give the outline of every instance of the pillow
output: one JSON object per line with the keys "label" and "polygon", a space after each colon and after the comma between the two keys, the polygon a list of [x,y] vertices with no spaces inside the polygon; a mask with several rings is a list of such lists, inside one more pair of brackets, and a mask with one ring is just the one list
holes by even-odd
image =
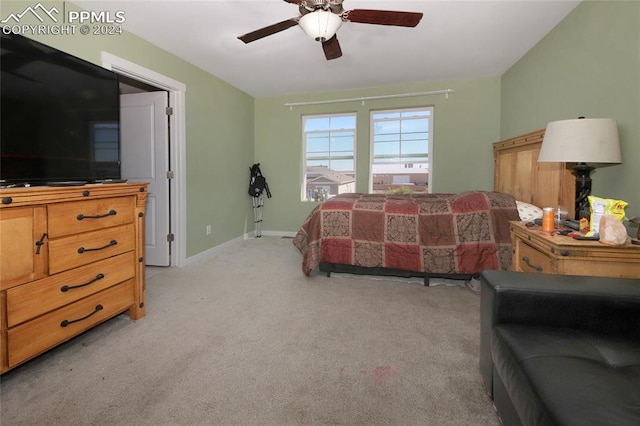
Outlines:
{"label": "pillow", "polygon": [[541,219],[543,214],[542,209],[531,204],[519,201],[516,201],[517,208],[521,221],[529,222],[535,219]]}

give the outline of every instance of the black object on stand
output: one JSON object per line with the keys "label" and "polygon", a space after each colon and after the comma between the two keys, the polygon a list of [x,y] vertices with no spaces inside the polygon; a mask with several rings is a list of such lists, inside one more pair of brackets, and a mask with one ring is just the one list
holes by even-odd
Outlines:
{"label": "black object on stand", "polygon": [[252,200],[254,213],[255,235],[256,239],[262,236],[261,232],[262,217],[264,202],[264,194],[266,193],[267,197],[271,199],[271,193],[265,177],[262,174],[260,167],[260,163],[255,163],[250,169],[250,180],[248,193],[252,196]]}

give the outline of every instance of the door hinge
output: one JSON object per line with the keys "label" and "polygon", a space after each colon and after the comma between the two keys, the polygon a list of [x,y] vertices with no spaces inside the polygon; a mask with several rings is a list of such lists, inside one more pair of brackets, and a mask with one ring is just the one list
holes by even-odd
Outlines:
{"label": "door hinge", "polygon": [[170,233],[171,234],[167,234],[167,241],[170,242],[174,242],[174,234]]}
{"label": "door hinge", "polygon": [[170,170],[166,172],[166,177],[167,179],[171,179],[175,178],[175,174],[174,171]]}
{"label": "door hinge", "polygon": [[173,113],[173,108],[171,107],[166,107],[166,114],[167,116],[171,116]]}

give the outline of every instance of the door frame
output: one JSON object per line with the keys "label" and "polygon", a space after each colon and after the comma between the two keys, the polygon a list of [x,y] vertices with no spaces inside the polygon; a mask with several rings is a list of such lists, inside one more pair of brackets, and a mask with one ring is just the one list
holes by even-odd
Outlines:
{"label": "door frame", "polygon": [[174,173],[174,178],[169,181],[170,195],[170,219],[171,231],[174,235],[174,241],[170,256],[170,266],[184,267],[186,262],[186,131],[185,127],[186,121],[185,101],[186,85],[156,72],[106,52],[102,51],[101,56],[102,66],[117,73],[157,87],[169,93],[169,105],[173,110],[173,114],[169,116],[170,127],[169,134],[170,141],[169,146],[169,167]]}

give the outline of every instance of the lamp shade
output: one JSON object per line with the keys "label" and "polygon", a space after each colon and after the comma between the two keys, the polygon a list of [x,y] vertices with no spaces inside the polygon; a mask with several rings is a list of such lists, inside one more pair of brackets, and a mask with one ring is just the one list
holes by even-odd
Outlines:
{"label": "lamp shade", "polygon": [[323,10],[317,10],[301,17],[298,22],[299,25],[307,35],[317,41],[323,42],[333,37],[342,24],[342,20],[340,16],[331,12]]}
{"label": "lamp shade", "polygon": [[538,160],[540,162],[566,162],[599,164],[606,163],[622,163],[621,158],[619,138],[617,123],[615,119],[596,119],[574,119],[550,122],[547,126]]}

